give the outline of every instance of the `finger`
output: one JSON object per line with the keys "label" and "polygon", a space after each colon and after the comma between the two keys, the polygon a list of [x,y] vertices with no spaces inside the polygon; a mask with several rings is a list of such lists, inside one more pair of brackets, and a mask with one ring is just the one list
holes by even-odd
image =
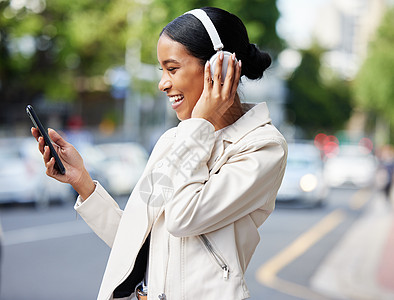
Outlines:
{"label": "finger", "polygon": [[235,53],[233,53],[228,61],[227,71],[222,91],[223,94],[226,98],[231,95],[232,89],[235,79],[236,64]]}
{"label": "finger", "polygon": [[216,61],[215,71],[213,81],[214,81],[213,85],[214,89],[213,88],[214,92],[219,93],[221,88],[222,80],[222,71],[223,59],[224,55],[222,51],[219,54],[218,58]]}
{"label": "finger", "polygon": [[55,159],[52,157],[48,162],[46,165],[47,170],[46,173],[48,176],[53,177],[57,174],[57,172],[55,168],[54,169],[55,163]]}
{"label": "finger", "polygon": [[38,148],[41,153],[44,154],[44,150],[45,144],[44,138],[41,136],[39,137],[38,138]]}
{"label": "finger", "polygon": [[203,90],[200,96],[200,100],[201,99],[206,97],[203,95],[207,95],[211,93],[212,87],[212,80],[210,72],[210,65],[209,61],[207,61],[204,67],[204,83]]}
{"label": "finger", "polygon": [[240,79],[241,75],[242,68],[242,64],[241,60],[236,63],[235,69],[234,82],[232,86],[231,95],[232,96],[236,94]]}
{"label": "finger", "polygon": [[50,128],[49,127],[48,132],[49,136],[54,143],[61,147],[64,147],[68,145],[68,142],[61,137],[56,131]]}
{"label": "finger", "polygon": [[212,86],[212,81],[210,69],[211,68],[210,63],[208,60],[205,65],[204,72],[204,89],[210,89]]}
{"label": "finger", "polygon": [[31,128],[31,132],[34,138],[38,141],[38,139],[40,135],[39,130],[37,128],[33,127]]}
{"label": "finger", "polygon": [[45,165],[48,165],[46,164],[50,161],[51,157],[50,150],[48,146],[45,146],[44,149],[43,157]]}

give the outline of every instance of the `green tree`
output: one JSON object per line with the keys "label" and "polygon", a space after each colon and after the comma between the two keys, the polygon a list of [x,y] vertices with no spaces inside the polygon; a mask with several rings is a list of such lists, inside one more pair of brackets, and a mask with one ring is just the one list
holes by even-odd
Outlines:
{"label": "green tree", "polygon": [[314,44],[310,49],[301,51],[302,59],[301,63],[288,80],[287,112],[289,120],[293,121],[298,128],[301,128],[307,138],[311,138],[318,132],[322,132],[332,133],[339,129],[343,128],[344,123],[348,120],[351,111],[349,87],[349,83],[334,77],[333,79],[327,80],[322,77],[320,58],[325,51]]}
{"label": "green tree", "polygon": [[163,27],[170,21],[186,11],[195,8],[206,6],[210,6],[219,7],[228,11],[238,16],[244,23],[248,31],[251,42],[255,43],[263,49],[271,51],[273,56],[283,48],[282,40],[278,36],[276,32],[276,23],[279,17],[279,12],[276,5],[276,0],[249,0],[245,1],[237,0],[185,0],[181,1],[161,0],[154,0],[155,3],[152,7],[159,9],[165,17],[161,24],[160,29]]}
{"label": "green tree", "polygon": [[280,49],[281,42],[276,34],[275,27],[276,21],[279,16],[275,0],[252,0],[248,1],[234,0],[199,1],[193,0],[176,1],[164,0],[139,1],[131,0],[114,0],[110,1],[96,0],[56,0],[18,1],[2,0],[0,6],[0,98],[9,101],[13,99],[31,99],[43,94],[50,100],[68,101],[78,99],[81,92],[100,91],[109,89],[103,79],[104,72],[109,68],[124,64],[126,50],[128,49],[138,53],[142,62],[156,64],[156,43],[162,27],[175,17],[190,9],[206,5],[223,7],[238,15],[244,20],[249,30],[252,41],[266,49],[270,49],[274,52]]}
{"label": "green tree", "polygon": [[0,1],[0,66],[0,78],[1,82],[0,97],[6,99],[33,98],[40,94],[44,93],[48,98],[65,101],[76,98],[79,91],[84,90],[105,88],[103,81],[93,76],[102,75],[105,70],[113,65],[122,64],[124,60],[125,43],[131,34],[127,25],[128,12],[134,9],[136,5],[132,2],[125,0],[102,1],[92,0],[70,1],[66,0],[55,0],[47,1]]}
{"label": "green tree", "polygon": [[353,92],[355,100],[358,106],[374,115],[378,118],[383,119],[391,125],[392,132],[391,141],[394,140],[394,75],[394,7],[387,11],[385,16],[382,20],[381,24],[376,33],[374,40],[370,43],[367,57],[364,62],[357,75],[354,84]]}

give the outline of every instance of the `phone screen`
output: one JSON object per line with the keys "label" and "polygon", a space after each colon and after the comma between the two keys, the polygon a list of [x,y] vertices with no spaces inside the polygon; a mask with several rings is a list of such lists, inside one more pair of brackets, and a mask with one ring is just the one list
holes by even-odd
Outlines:
{"label": "phone screen", "polygon": [[53,146],[52,142],[49,137],[46,130],[43,126],[33,108],[30,104],[26,107],[26,111],[32,122],[35,127],[39,130],[40,134],[44,139],[46,145],[49,146],[51,156],[55,158],[55,167],[61,174],[65,174],[66,171],[56,151]]}

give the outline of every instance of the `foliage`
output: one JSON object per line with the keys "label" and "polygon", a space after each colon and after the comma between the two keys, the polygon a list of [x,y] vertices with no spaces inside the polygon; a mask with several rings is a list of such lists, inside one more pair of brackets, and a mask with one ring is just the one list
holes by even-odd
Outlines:
{"label": "foliage", "polygon": [[276,23],[279,17],[279,12],[276,6],[276,0],[249,0],[245,1],[239,0],[183,0],[182,2],[178,1],[164,0],[154,0],[155,4],[154,7],[160,6],[162,10],[166,15],[165,22],[160,25],[163,27],[170,21],[186,11],[195,8],[206,6],[210,6],[219,7],[228,11],[238,16],[244,23],[248,31],[251,42],[255,43],[263,49],[272,51],[272,55],[278,52],[282,49],[282,42],[276,32]]}
{"label": "foliage", "polygon": [[357,75],[354,85],[353,91],[355,98],[357,104],[366,111],[370,111],[378,117],[387,121],[391,124],[391,128],[394,129],[394,83],[393,85],[394,72],[394,8],[390,8],[383,19],[374,39],[369,46],[368,55]]}
{"label": "foliage", "polygon": [[321,66],[320,59],[324,51],[315,45],[309,49],[301,51],[302,61],[291,77],[288,81],[287,112],[289,120],[292,120],[297,127],[301,128],[307,137],[311,138],[318,132],[334,132],[339,129],[343,128],[344,123],[348,120],[351,111],[349,85],[350,84],[338,78],[324,79],[321,75]]}
{"label": "foliage", "polygon": [[234,0],[197,1],[193,0],[176,1],[164,0],[45,0],[2,0],[0,4],[0,98],[9,101],[13,99],[30,99],[44,94],[48,99],[62,101],[76,100],[82,92],[109,90],[103,76],[108,68],[125,64],[125,51],[129,49],[138,54],[136,59],[146,63],[156,63],[156,43],[161,29],[174,18],[190,9],[207,5],[222,7],[236,14],[245,21],[253,41],[263,47],[276,51],[280,50],[281,40],[276,36],[275,25],[279,14],[274,0],[252,0],[248,1]]}
{"label": "foliage", "polygon": [[30,1],[0,1],[0,15],[1,45],[0,55],[1,69],[0,78],[2,85],[1,96],[7,98],[14,96],[19,97],[33,97],[44,92],[50,99],[69,100],[75,98],[80,89],[85,88],[80,81],[81,78],[86,78],[103,73],[110,66],[122,63],[124,58],[125,44],[128,37],[128,29],[126,25],[127,11],[134,6],[132,2],[125,0],[101,1],[88,0],[78,1],[56,0],[46,1],[42,0]]}

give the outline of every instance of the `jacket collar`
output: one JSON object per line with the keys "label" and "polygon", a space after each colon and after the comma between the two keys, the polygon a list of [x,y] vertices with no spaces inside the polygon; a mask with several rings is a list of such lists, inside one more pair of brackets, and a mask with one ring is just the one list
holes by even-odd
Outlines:
{"label": "jacket collar", "polygon": [[256,128],[264,125],[271,122],[271,119],[269,115],[269,111],[266,102],[263,102],[258,104],[250,103],[242,103],[243,108],[246,113],[234,123],[222,129],[222,139],[234,143],[238,142],[241,138]]}

